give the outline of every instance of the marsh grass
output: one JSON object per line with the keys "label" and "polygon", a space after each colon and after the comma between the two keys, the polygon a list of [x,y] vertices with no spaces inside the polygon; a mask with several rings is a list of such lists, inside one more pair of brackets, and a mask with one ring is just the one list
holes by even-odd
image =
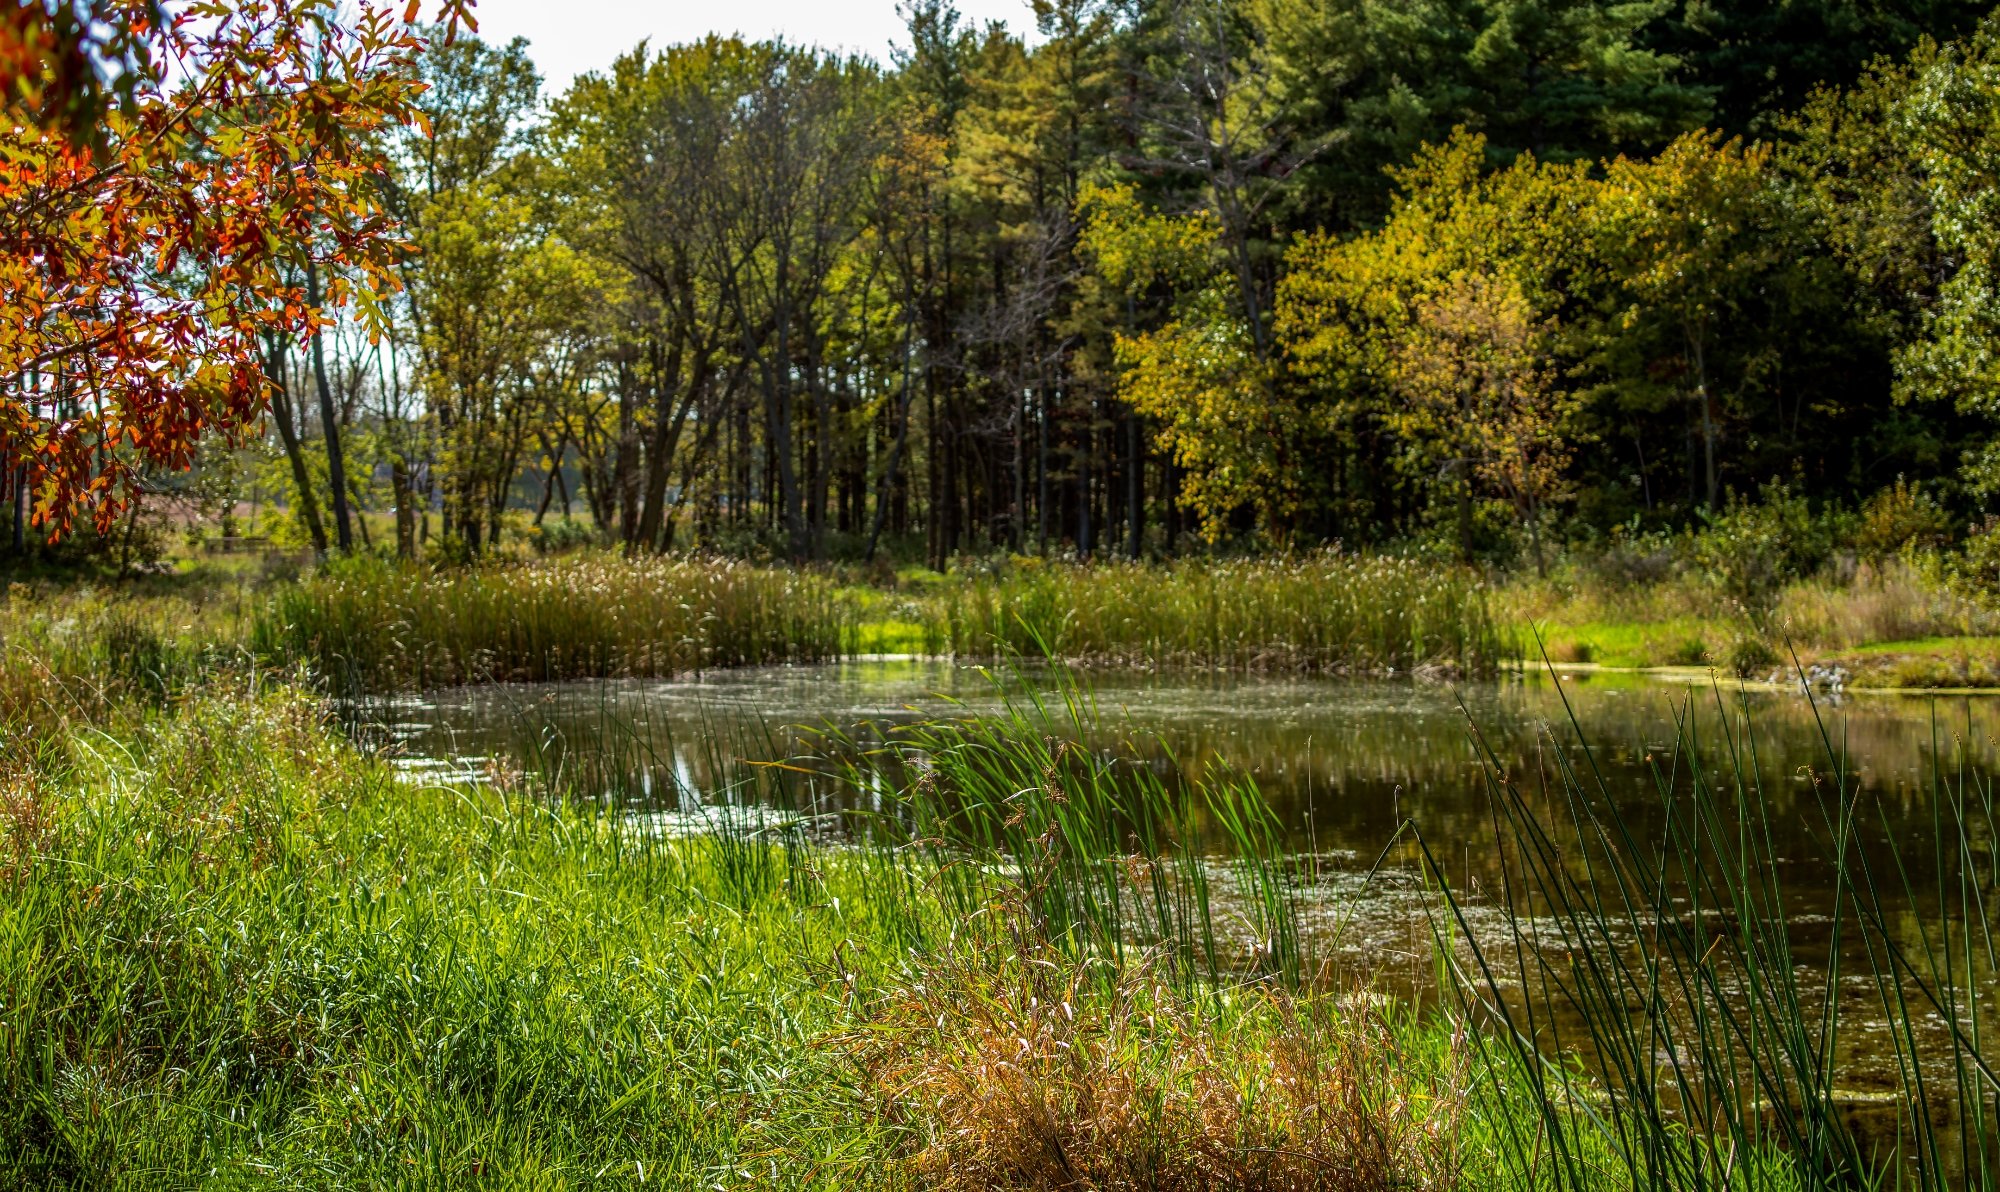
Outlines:
{"label": "marsh grass", "polygon": [[[876,794],[882,811],[853,815],[858,833],[913,850],[936,872],[935,895],[959,918],[977,912],[1002,893],[1019,897],[1039,936],[1074,957],[1107,959],[1113,971],[1139,956],[1185,988],[1248,976],[1297,988],[1308,966],[1300,933],[1298,891],[1312,880],[1313,859],[1290,856],[1272,811],[1251,776],[1218,771],[1196,782],[1167,766],[1129,763],[1125,756],[1164,756],[1163,748],[1095,751],[1080,742],[1103,738],[1104,718],[1079,674],[1057,664],[1032,676],[1007,671],[992,677],[999,697],[995,712],[821,733],[813,750],[822,766],[858,793]],[[1226,915],[1214,898],[1218,881],[1231,887]]]}
{"label": "marsh grass", "polygon": [[[341,1187],[559,1186],[593,1178],[615,1184],[848,1186],[872,1126],[856,1116],[843,1067],[805,1043],[840,1021],[848,994],[821,985],[809,959],[846,938],[849,970],[876,980],[895,950],[877,947],[867,879],[846,865],[822,866],[804,890],[784,867],[734,867],[713,838],[667,838],[591,812],[488,790],[412,787],[327,734],[311,701],[291,691],[195,699],[118,747],[107,740],[9,805],[0,855],[9,857],[0,925],[0,1184],[28,1187],[156,1187],[199,1179]],[[785,844],[756,841],[759,852],[781,859]]]}
{"label": "marsh grass", "polygon": [[[1509,931],[1498,940],[1473,932],[1464,899],[1423,844],[1432,877],[1448,895],[1439,935],[1467,1010],[1495,1028],[1479,1035],[1496,1081],[1540,1108],[1534,1131],[1503,1147],[1519,1178],[1558,1187],[1598,1187],[1608,1174],[1587,1156],[1610,1156],[1618,1183],[1657,1188],[1844,1187],[1991,1188],[2000,1182],[2000,1095],[1986,1041],[1996,980],[1994,794],[1988,781],[1938,760],[1930,777],[1931,839],[1899,841],[1827,731],[1824,758],[1809,776],[1820,855],[1810,861],[1813,879],[1832,886],[1831,922],[1801,920],[1788,900],[1754,756],[1759,745],[1744,702],[1732,706],[1715,690],[1712,719],[1699,716],[1693,696],[1681,711],[1674,748],[1652,754],[1659,832],[1645,833],[1617,811],[1575,719],[1551,738],[1543,774],[1511,774],[1482,746]],[[1893,1059],[1888,1096],[1869,1097],[1843,1065],[1871,1017],[1888,1028],[1869,1037]],[[1933,870],[1938,895],[1919,898],[1911,866]]]}
{"label": "marsh grass", "polygon": [[850,1043],[880,1100],[885,1120],[901,1130],[914,1185],[941,1190],[1089,1188],[1192,1192],[1210,1189],[1349,1192],[1450,1188],[1462,1182],[1472,1084],[1465,1041],[1410,1029],[1366,997],[1301,999],[1256,986],[1225,1002],[1193,1001],[1141,965],[1122,970],[1106,990],[1065,954],[1030,935],[1002,941],[955,942],[884,993]]}
{"label": "marsh grass", "polygon": [[943,600],[951,649],[962,657],[1054,656],[1072,663],[1362,673],[1431,669],[1478,673],[1511,656],[1511,644],[1489,611],[1486,589],[1475,573],[1405,557],[1327,553],[1291,560],[1220,562],[1187,561],[1168,565],[1022,565],[995,576],[969,576],[944,589]]}
{"label": "marsh grass", "polygon": [[339,694],[417,689],[471,682],[518,680],[547,681],[614,676],[651,677],[756,663],[815,662],[841,657],[852,617],[831,581],[814,573],[763,568],[724,560],[651,558],[632,561],[600,552],[442,570],[355,558],[280,592],[254,626],[253,645],[263,657],[304,660]]}

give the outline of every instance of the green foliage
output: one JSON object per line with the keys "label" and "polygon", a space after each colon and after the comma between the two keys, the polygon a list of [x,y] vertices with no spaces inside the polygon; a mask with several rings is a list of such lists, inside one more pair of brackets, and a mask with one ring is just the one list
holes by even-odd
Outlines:
{"label": "green foliage", "polygon": [[[332,408],[350,447],[356,504],[398,511],[398,554],[415,557],[416,519],[440,502],[454,561],[501,547],[511,510],[582,506],[605,543],[648,554],[700,548],[811,563],[905,550],[943,571],[957,554],[1174,554],[1191,525],[1210,546],[1395,548],[1455,539],[1462,561],[1541,566],[1622,524],[1686,531],[1724,498],[1781,479],[1814,501],[1856,504],[1902,475],[1920,483],[1956,528],[1999,475],[1987,383],[1993,41],[1962,0],[1673,4],[1663,0],[1227,0],[1133,5],[1057,0],[1037,6],[1034,43],[929,0],[907,9],[908,45],[886,64],[741,37],[633,49],[541,108],[527,47],[460,39],[428,59],[431,139],[405,138],[387,191],[416,245],[385,347],[331,329]],[[272,488],[324,489],[325,440],[309,427]],[[317,377],[274,344],[272,375],[299,409]]]}
{"label": "green foliage", "polygon": [[599,542],[599,533],[595,526],[583,520],[570,518],[557,518],[532,527],[529,532],[530,541],[537,554],[546,555],[563,553],[588,547]]}
{"label": "green foliage", "polygon": [[1523,153],[1563,163],[1649,150],[1704,122],[1713,85],[1683,70],[1680,58],[1659,48],[1659,34],[1674,8],[1661,2],[1620,3],[1574,0],[1485,3],[1439,0],[1412,7],[1353,0],[1269,0],[1256,6],[1272,77],[1305,126],[1326,131],[1328,144],[1307,164],[1291,203],[1311,215],[1301,223],[1339,230],[1373,225],[1390,204],[1382,168],[1407,162],[1425,144],[1443,143],[1460,125],[1485,136],[1494,165],[1505,165]]}
{"label": "green foliage", "polygon": [[1952,559],[1953,572],[1956,578],[1972,590],[1988,598],[2000,596],[2000,522],[1989,518],[1973,528],[1966,536],[1959,551]]}
{"label": "green foliage", "polygon": [[1724,592],[1748,610],[1763,611],[1784,583],[1810,573],[1829,557],[1836,539],[1827,519],[1815,515],[1806,499],[1782,484],[1766,487],[1759,500],[1751,501],[1731,492],[1725,508],[1709,518],[1690,539],[1691,561]]}
{"label": "green foliage", "polygon": [[1854,545],[1863,556],[1880,561],[1908,550],[1932,550],[1944,544],[1949,530],[1949,519],[1933,497],[1918,484],[1912,484],[1899,477],[1894,485],[1876,492],[1861,504],[1854,534]]}

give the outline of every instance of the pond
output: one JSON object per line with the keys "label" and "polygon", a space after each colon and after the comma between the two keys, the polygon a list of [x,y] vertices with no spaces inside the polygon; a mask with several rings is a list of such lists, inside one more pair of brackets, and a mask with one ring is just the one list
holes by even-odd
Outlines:
{"label": "pond", "polygon": [[[1313,859],[1302,914],[1321,957],[1400,989],[1435,992],[1437,903],[1410,836],[1382,856],[1406,820],[1420,832],[1434,864],[1466,903],[1473,931],[1505,936],[1492,914],[1519,876],[1503,870],[1490,776],[1503,771],[1551,817],[1563,815],[1563,768],[1606,795],[1617,826],[1650,849],[1664,837],[1666,806],[1656,791],[1662,775],[1679,789],[1696,766],[1722,791],[1753,787],[1767,841],[1760,878],[1781,881],[1795,976],[1809,1001],[1825,983],[1830,939],[1840,929],[1826,792],[1843,789],[1868,811],[1858,817],[1853,853],[1882,886],[1886,930],[1910,946],[1967,948],[1968,939],[1940,940],[1932,909],[1964,888],[1940,883],[1936,859],[1938,782],[1977,813],[1962,849],[1992,898],[1992,807],[1981,801],[2000,760],[2000,700],[1754,690],[1599,673],[1533,674],[1472,683],[1096,672],[1080,680],[1092,704],[1082,736],[1095,753],[1153,767],[1173,781],[1230,776],[1255,782],[1297,856]],[[997,712],[1048,677],[925,660],[718,671],[685,680],[501,685],[448,690],[372,710],[375,729],[411,776],[473,776],[496,767],[566,774],[569,788],[617,793],[634,814],[672,818],[705,803],[741,797],[726,786],[735,755],[781,756],[804,747],[791,726],[821,726],[867,740],[896,723]],[[1897,1039],[1880,1009],[1882,992],[1860,963],[1837,975],[1845,1022],[1834,1045],[1833,1082],[1850,1118],[1894,1117],[1886,1101],[1899,1086]],[[822,813],[875,798],[865,788],[806,781],[787,798]],[[1973,960],[1974,993],[1993,1003],[1992,966]],[[1516,999],[1531,978],[1499,975],[1500,1000]],[[1931,1037],[1947,1034],[1943,1016],[1916,1015]],[[1993,902],[1969,913],[1991,924]],[[1622,947],[1640,933],[1613,926]]]}

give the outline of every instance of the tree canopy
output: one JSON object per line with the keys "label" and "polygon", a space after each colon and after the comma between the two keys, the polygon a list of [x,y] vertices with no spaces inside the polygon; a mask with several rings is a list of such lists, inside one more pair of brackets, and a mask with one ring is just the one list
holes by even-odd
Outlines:
{"label": "tree canopy", "polygon": [[[734,37],[631,49],[608,70],[546,95],[526,47],[415,29],[373,9],[336,23],[302,0],[230,0],[226,38],[131,2],[134,38],[94,47],[85,87],[12,86],[8,103],[34,116],[6,167],[18,221],[6,451],[36,464],[37,509],[116,508],[101,496],[270,410],[271,476],[320,550],[357,549],[369,509],[395,509],[397,549],[475,553],[553,516],[637,552],[698,545],[811,559],[1010,550],[1146,555],[1188,548],[1434,540],[1461,553],[1543,555],[1550,539],[1697,520],[1768,484],[1837,503],[1913,478],[1967,522],[2000,490],[1993,349],[1994,26],[1960,3],[1604,3],[1593,0],[1041,0],[1034,40],[969,24],[944,0],[917,0],[889,63]],[[79,36],[64,7],[34,7],[44,24],[14,19],[8,52],[49,56]],[[112,114],[102,144],[62,132],[95,105]],[[153,81],[168,54],[192,57],[187,87]]]}

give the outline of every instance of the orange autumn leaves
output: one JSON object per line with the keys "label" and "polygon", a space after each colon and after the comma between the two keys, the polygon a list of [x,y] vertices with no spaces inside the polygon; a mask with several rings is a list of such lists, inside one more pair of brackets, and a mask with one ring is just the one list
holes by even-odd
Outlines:
{"label": "orange autumn leaves", "polygon": [[[109,523],[147,469],[187,468],[204,437],[237,434],[258,416],[268,395],[262,355],[272,341],[303,336],[351,303],[364,323],[379,323],[381,300],[395,288],[394,266],[408,250],[378,196],[385,129],[419,122],[416,58],[427,42],[401,14],[365,4],[342,15],[331,0],[216,0],[184,6],[164,25],[150,0],[110,0],[89,6],[90,27],[120,30],[121,44],[57,38],[22,14],[39,5],[32,0],[0,21],[0,92],[7,120],[0,128],[0,467],[27,467],[36,523],[57,534],[80,512]],[[303,289],[308,262],[330,278],[324,306],[309,305]],[[467,17],[464,0],[448,0],[446,28]],[[20,78],[29,61],[40,63],[39,78]]]}

